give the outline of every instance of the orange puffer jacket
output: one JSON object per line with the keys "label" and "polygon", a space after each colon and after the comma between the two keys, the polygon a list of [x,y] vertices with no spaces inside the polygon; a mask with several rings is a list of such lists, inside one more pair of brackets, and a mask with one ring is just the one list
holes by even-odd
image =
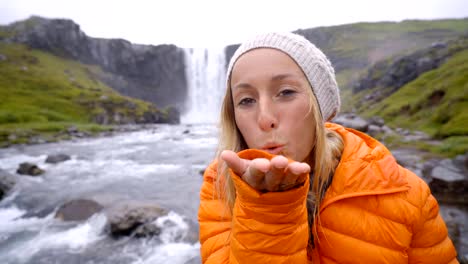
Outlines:
{"label": "orange puffer jacket", "polygon": [[[335,124],[327,123],[327,127],[339,133],[344,141],[345,147],[331,184],[326,193],[320,208],[320,218],[315,237],[315,248],[307,251],[308,231],[306,201],[308,181],[301,187],[284,192],[274,192],[262,193],[258,192],[242,181],[239,176],[232,174],[237,195],[232,214],[223,201],[218,198],[214,184],[216,177],[216,162],[212,163],[204,174],[199,211],[201,253],[203,263],[219,264],[224,263],[390,263],[458,263],[454,247],[448,236],[445,224],[439,213],[438,205],[426,184],[414,174],[398,165],[389,151],[381,144],[369,136],[351,129],[347,129]],[[239,157],[248,158],[262,157],[271,158],[269,154],[254,150],[247,150],[239,153]]]}

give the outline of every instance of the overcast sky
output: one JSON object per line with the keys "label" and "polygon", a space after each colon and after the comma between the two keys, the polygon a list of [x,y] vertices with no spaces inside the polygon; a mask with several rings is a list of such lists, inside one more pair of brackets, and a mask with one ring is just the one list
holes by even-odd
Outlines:
{"label": "overcast sky", "polygon": [[50,18],[68,18],[74,20],[88,36],[104,38],[123,38],[135,43],[156,45],[166,43],[175,44],[182,47],[197,47],[222,46],[239,42],[251,35],[261,32],[275,30],[290,31],[302,28],[336,25],[358,22],[397,21],[408,19],[468,18],[468,0],[351,0],[285,0],[281,1],[269,0],[152,0],[33,0],[0,0],[0,24],[4,25],[34,15],[38,15]]}

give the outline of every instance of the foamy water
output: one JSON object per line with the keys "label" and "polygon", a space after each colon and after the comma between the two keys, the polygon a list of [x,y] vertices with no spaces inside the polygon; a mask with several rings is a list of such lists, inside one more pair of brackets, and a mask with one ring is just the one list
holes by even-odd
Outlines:
{"label": "foamy water", "polygon": [[[5,149],[0,149],[0,168],[14,175],[17,181],[12,193],[0,202],[0,263],[193,263],[200,263],[198,236],[197,215],[199,200],[199,189],[202,182],[200,171],[205,168],[213,158],[216,144],[216,128],[211,125],[175,126],[160,125],[141,131],[125,133],[111,137],[90,139]],[[105,214],[97,214],[85,221],[65,222],[53,218],[59,206],[72,199],[93,199],[105,206],[111,205],[119,201],[151,201],[168,210],[170,214],[158,218],[154,223],[163,230],[158,237],[137,239],[133,238],[113,239],[107,231],[107,219]],[[33,162],[46,171],[43,175],[34,177],[15,174],[18,165],[23,162]],[[44,163],[47,155],[62,153],[72,156],[70,160],[55,164]]]}

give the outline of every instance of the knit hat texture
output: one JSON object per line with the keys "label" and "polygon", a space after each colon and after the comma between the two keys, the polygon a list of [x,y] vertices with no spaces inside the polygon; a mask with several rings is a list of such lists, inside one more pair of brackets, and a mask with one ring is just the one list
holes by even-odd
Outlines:
{"label": "knit hat texture", "polygon": [[241,44],[232,57],[229,64],[227,72],[227,85],[230,86],[230,79],[233,67],[236,62],[242,55],[251,50],[258,48],[271,48],[279,50],[285,53],[291,57],[303,71],[311,86],[314,94],[316,98],[324,121],[330,121],[339,111],[341,103],[339,89],[335,77],[334,69],[324,53],[313,44],[302,36],[292,33],[287,32],[283,33],[277,32],[259,35]]}

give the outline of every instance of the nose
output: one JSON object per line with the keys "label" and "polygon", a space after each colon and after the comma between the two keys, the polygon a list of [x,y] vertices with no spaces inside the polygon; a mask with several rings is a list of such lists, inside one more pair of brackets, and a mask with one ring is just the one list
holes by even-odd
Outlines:
{"label": "nose", "polygon": [[274,106],[272,103],[266,102],[259,102],[259,107],[258,122],[260,129],[266,132],[270,131],[278,127],[278,120],[277,115],[275,112]]}

